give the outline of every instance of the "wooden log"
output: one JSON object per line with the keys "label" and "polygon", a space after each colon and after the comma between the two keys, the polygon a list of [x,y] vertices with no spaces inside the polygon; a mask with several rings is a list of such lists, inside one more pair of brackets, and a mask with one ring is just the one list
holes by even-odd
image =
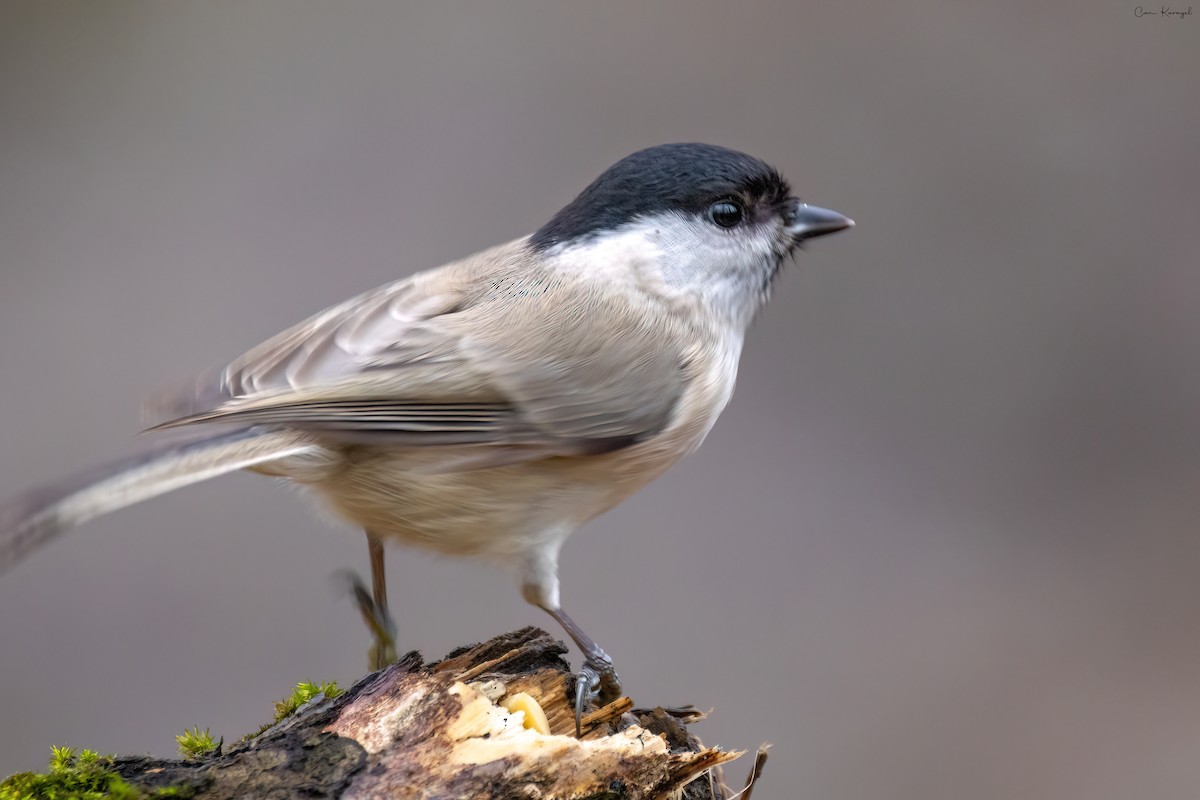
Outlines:
{"label": "wooden log", "polygon": [[[585,715],[582,738],[574,737],[573,680],[561,643],[537,628],[526,628],[452,653],[437,663],[424,664],[419,654],[410,653],[391,666],[365,677],[341,697],[317,699],[253,738],[194,761],[118,757],[112,767],[132,785],[151,790],[173,787],[187,796],[216,800],[227,798],[450,798],[636,800],[726,800],[735,794],[723,783],[720,766],[741,754],[704,747],[686,728],[686,723],[703,716],[689,710],[633,710],[627,697]],[[523,691],[544,711],[549,734],[525,727],[525,711],[507,712],[502,703]]]}

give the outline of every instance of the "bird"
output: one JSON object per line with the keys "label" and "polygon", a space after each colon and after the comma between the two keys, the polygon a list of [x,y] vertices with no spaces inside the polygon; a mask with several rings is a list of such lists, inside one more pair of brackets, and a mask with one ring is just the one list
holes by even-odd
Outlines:
{"label": "bird", "polygon": [[561,547],[574,531],[633,494],[700,446],[732,396],[747,329],[768,300],[785,261],[806,241],[854,226],[848,216],[800,201],[778,170],[743,152],[704,143],[675,143],[646,148],[617,161],[532,234],[385,285],[322,311],[155,402],[156,431],[175,429],[183,437],[21,495],[0,506],[0,574],[63,532],[97,516],[230,471],[249,470],[305,486],[339,517],[365,531],[370,556],[372,591],[357,581],[353,586],[374,641],[369,656],[374,669],[395,661],[395,626],[387,605],[384,544],[395,541],[455,556],[482,556],[514,567],[525,600],[549,613],[582,651],[583,663],[575,678],[576,728],[587,700],[614,700],[622,689],[612,659],[563,609],[557,571]]}

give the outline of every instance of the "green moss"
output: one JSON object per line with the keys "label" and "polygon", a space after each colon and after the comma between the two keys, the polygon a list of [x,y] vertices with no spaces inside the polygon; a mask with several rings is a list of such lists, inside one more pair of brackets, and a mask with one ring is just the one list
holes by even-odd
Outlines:
{"label": "green moss", "polygon": [[0,800],[141,800],[152,796],[132,786],[110,769],[112,758],[86,749],[77,755],[73,747],[53,747],[48,771],[44,773],[21,773],[14,775],[0,783]]}
{"label": "green moss", "polygon": [[196,793],[193,787],[170,787],[150,792],[131,785],[111,769],[114,756],[103,756],[95,751],[85,749],[76,753],[75,748],[54,746],[49,764],[48,771],[44,773],[18,773],[0,782],[0,800],[156,800],[160,798],[190,798]]}
{"label": "green moss", "polygon": [[297,684],[289,696],[275,703],[275,714],[273,720],[263,725],[257,730],[243,736],[238,742],[245,742],[255,738],[279,722],[292,715],[298,708],[323,694],[325,698],[331,699],[344,694],[345,690],[338,686],[337,681],[323,682],[319,684],[308,681],[304,681]]}
{"label": "green moss", "polygon": [[274,722],[278,722],[293,714],[298,708],[323,694],[327,698],[334,698],[344,693],[343,689],[339,688],[336,681],[317,683],[303,681],[298,684],[289,696],[275,704],[275,715]]}
{"label": "green moss", "polygon": [[[129,784],[110,768],[114,758],[86,749],[77,752],[75,748],[54,746],[47,773],[18,773],[0,782],[0,800],[150,800],[154,798],[181,798],[193,796],[195,790],[191,787],[168,787],[151,793]],[[303,705],[319,697],[334,698],[344,693],[336,681],[317,683],[306,681],[297,684],[291,694],[275,704],[274,720],[243,740],[253,738],[278,722],[290,716]],[[196,758],[213,753],[220,746],[208,729],[202,731],[196,726],[175,737],[184,758]]]}
{"label": "green moss", "polygon": [[219,744],[207,728],[202,731],[195,725],[192,730],[186,730],[175,737],[177,742],[180,754],[185,758],[192,759],[199,758],[211,754],[219,749]]}

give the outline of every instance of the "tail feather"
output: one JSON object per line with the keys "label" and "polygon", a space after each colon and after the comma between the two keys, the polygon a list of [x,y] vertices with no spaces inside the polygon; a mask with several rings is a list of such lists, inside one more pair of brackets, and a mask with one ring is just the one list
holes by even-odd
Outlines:
{"label": "tail feather", "polygon": [[56,484],[32,491],[0,506],[0,575],[65,530],[96,517],[176,489],[230,472],[318,449],[311,438],[295,431],[249,428],[181,444],[172,444],[82,473]]}

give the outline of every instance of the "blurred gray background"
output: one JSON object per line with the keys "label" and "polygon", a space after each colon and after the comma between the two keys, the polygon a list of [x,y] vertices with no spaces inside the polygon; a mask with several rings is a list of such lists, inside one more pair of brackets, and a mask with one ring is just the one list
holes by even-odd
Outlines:
{"label": "blurred gray background", "polygon": [[[762,798],[1180,798],[1200,795],[1200,233],[1200,18],[1134,17],[1135,2],[716,3],[6,2],[0,17],[0,496],[126,452],[140,425],[140,401],[155,390],[226,359],[314,311],[370,287],[533,230],[618,157],[653,143],[696,139],[744,149],[777,165],[808,200],[855,216],[856,230],[809,246],[748,339],[737,396],[700,453],[569,542],[562,563],[566,606],[609,650],[636,701],[715,708],[698,732],[707,743],[738,749],[774,742]],[[234,475],[110,516],[64,537],[0,580],[0,774],[44,766],[51,744],[169,755],[184,726],[204,725],[231,740],[259,725],[295,680],[359,678],[368,642],[354,608],[329,577],[340,567],[367,568],[362,536],[313,515],[309,502],[259,476]],[[559,631],[521,598],[510,574],[394,548],[390,583],[404,647],[433,656],[531,622]]]}

